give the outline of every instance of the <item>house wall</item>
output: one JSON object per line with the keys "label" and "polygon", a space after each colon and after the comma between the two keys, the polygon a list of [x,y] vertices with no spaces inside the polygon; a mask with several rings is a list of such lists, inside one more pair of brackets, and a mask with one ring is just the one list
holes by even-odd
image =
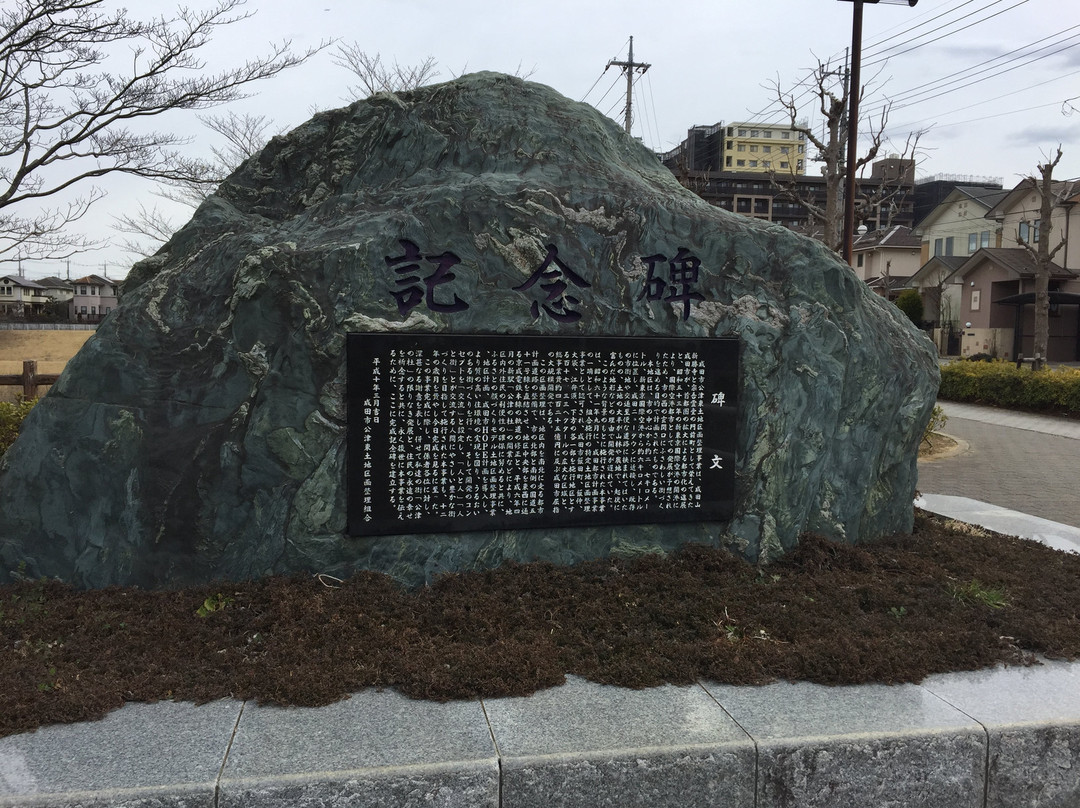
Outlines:
{"label": "house wall", "polygon": [[1012,328],[965,328],[961,342],[961,356],[970,356],[981,353],[985,353],[995,357],[1011,361],[1014,357],[1012,355],[1013,332]]}
{"label": "house wall", "polygon": [[[923,243],[923,263],[936,255],[969,256],[981,247],[996,247],[996,223],[983,217],[987,208],[980,203],[964,198],[941,206],[935,213],[933,221],[919,227]],[[976,238],[972,246],[972,234]]]}
{"label": "house wall", "polygon": [[73,285],[74,294],[71,299],[69,311],[73,322],[98,322],[107,314],[118,305],[115,285],[75,281]]}
{"label": "house wall", "polygon": [[[1052,216],[1051,249],[1057,246],[1063,235],[1068,235],[1068,242],[1054,258],[1054,263],[1071,270],[1080,271],[1080,211],[1059,204],[1053,209]],[[1021,233],[1021,222],[1026,222],[1029,227],[1041,219],[1041,203],[1039,194],[1033,189],[1018,200],[1014,206],[1001,218],[1001,233],[1002,247],[1017,247],[1017,240]],[[1033,247],[1036,242],[1029,240]]]}

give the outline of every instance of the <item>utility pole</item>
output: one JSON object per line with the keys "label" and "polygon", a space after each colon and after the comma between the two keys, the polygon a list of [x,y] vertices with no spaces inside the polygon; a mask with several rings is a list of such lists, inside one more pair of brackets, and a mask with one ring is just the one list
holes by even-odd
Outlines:
{"label": "utility pole", "polygon": [[643,74],[652,65],[647,63],[635,63],[633,57],[633,36],[630,36],[629,51],[627,61],[620,61],[612,60],[608,62],[605,71],[612,66],[618,66],[625,72],[627,84],[626,95],[625,119],[624,128],[627,133],[631,133],[632,113],[632,96],[633,76],[636,69],[640,68],[639,72]]}
{"label": "utility pole", "polygon": [[[876,4],[882,0],[841,0],[853,3],[852,39],[848,87],[849,99],[849,109],[847,135],[846,186],[842,253],[845,261],[851,264],[854,234],[855,168],[857,157],[857,146],[859,103],[861,91],[861,46],[864,2]],[[918,0],[884,0],[888,4],[905,4],[912,8],[917,5]]]}

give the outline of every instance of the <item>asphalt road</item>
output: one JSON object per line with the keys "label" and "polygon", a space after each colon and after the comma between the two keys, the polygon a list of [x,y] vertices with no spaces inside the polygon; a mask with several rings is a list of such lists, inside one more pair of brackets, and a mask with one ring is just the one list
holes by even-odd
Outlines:
{"label": "asphalt road", "polygon": [[941,431],[966,443],[957,455],[919,463],[918,489],[924,493],[966,497],[1080,528],[1080,421],[1003,412],[992,408],[941,402],[949,419]]}

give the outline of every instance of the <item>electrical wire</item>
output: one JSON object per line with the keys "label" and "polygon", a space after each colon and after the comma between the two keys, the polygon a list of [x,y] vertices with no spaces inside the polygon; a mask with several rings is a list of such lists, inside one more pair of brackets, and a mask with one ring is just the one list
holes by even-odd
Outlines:
{"label": "electrical wire", "polygon": [[[990,65],[968,76],[961,75],[986,63],[974,66],[950,79],[940,79],[917,88],[907,91],[869,108],[867,112],[888,110],[897,111],[960,91],[992,79],[997,79],[1006,74],[1080,46],[1080,33],[1067,38],[1064,42],[1078,40],[1036,58],[1029,59],[1006,69],[1000,69],[1005,65],[1023,58],[1025,54],[995,65]],[[1063,43],[1057,42],[1029,53],[1037,53]],[[1037,85],[1027,85],[1026,90],[1058,79],[1052,79]],[[959,82],[965,82],[949,89],[943,89]]]}

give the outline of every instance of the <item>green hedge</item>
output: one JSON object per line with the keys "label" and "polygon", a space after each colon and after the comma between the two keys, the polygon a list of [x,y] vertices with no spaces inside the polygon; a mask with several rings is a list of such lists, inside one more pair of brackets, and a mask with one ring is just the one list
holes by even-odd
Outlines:
{"label": "green hedge", "polygon": [[2,456],[13,443],[18,435],[23,421],[36,402],[36,398],[32,400],[21,400],[15,403],[7,402],[0,402],[0,456]]}
{"label": "green hedge", "polygon": [[1065,368],[1051,369],[1034,372],[1026,367],[1017,368],[1013,363],[970,361],[952,361],[941,368],[939,399],[986,404],[1015,409],[1080,414],[1080,369]]}

